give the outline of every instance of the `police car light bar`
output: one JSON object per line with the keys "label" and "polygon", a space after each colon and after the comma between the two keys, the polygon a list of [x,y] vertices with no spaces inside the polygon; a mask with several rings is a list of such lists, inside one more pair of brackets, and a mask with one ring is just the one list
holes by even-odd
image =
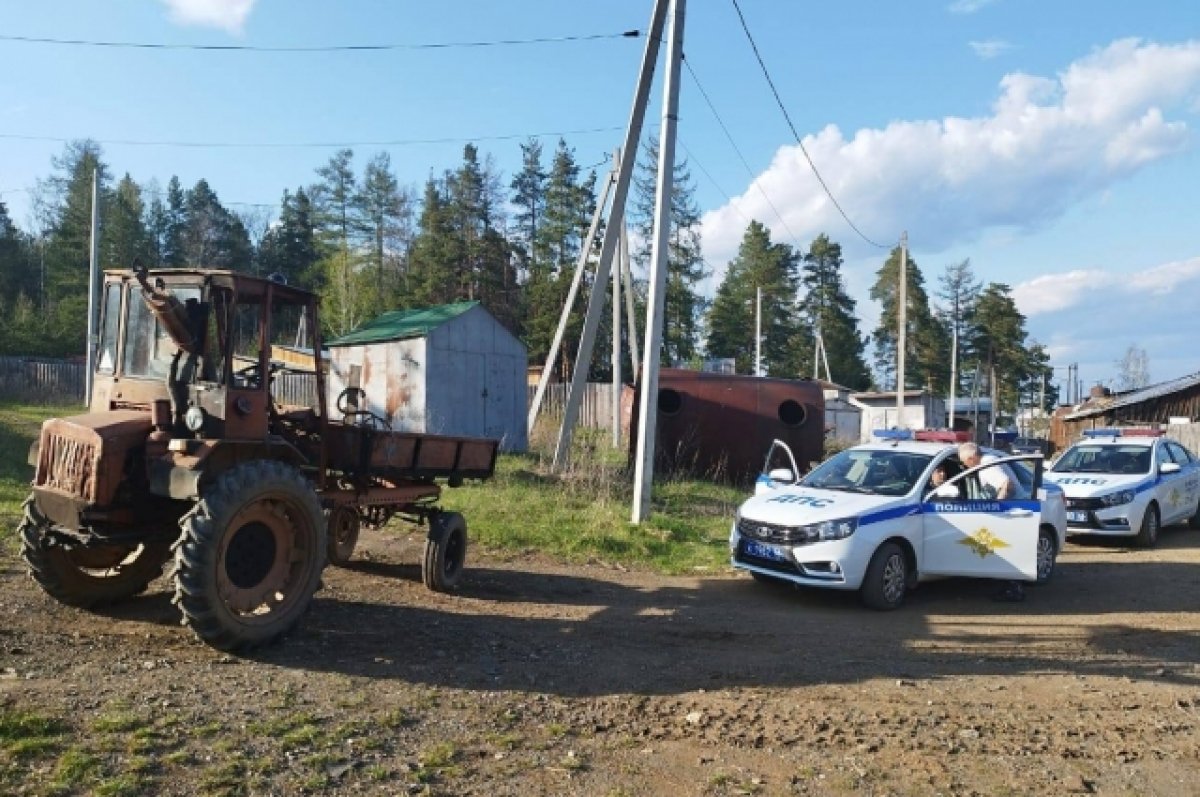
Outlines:
{"label": "police car light bar", "polygon": [[1111,437],[1119,437],[1123,436],[1128,437],[1158,437],[1164,434],[1163,430],[1143,427],[1115,428],[1117,427],[1102,427],[1083,431],[1083,436],[1088,438]]}
{"label": "police car light bar", "polygon": [[890,440],[897,441],[913,439],[913,431],[909,429],[877,429],[873,431],[873,436],[885,440]]}

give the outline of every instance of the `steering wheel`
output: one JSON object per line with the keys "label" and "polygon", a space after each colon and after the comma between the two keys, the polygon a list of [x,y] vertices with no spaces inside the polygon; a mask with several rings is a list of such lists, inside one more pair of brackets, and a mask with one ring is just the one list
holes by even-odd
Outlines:
{"label": "steering wheel", "polygon": [[[261,386],[260,364],[256,362],[235,371],[234,372],[235,380],[240,378],[245,386],[251,388],[256,388]],[[275,375],[281,371],[286,367],[284,363],[273,360],[268,363],[268,378],[273,379]]]}
{"label": "steering wheel", "polygon": [[367,409],[361,408],[367,405],[365,390],[357,387],[347,387],[339,395],[335,403],[336,408],[343,414],[343,424],[361,426],[376,431],[387,431],[390,425],[387,419]]}
{"label": "steering wheel", "polygon": [[366,403],[366,392],[361,388],[354,386],[343,389],[336,400],[335,405],[338,410],[344,416],[348,416],[358,411],[358,408]]}

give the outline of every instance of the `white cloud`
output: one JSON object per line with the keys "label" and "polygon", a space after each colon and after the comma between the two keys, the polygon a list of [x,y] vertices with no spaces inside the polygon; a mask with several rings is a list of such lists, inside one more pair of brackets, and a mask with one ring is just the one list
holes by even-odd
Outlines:
{"label": "white cloud", "polygon": [[[1053,78],[1014,72],[1003,77],[990,115],[893,122],[882,129],[861,129],[848,138],[834,124],[804,138],[804,145],[838,201],[865,234],[888,245],[904,230],[927,251],[935,251],[1000,230],[1038,230],[1086,197],[1097,196],[1146,165],[1183,151],[1190,134],[1184,121],[1168,119],[1167,112],[1188,113],[1200,88],[1200,40],[1165,46],[1131,39],[1118,41],[1075,62]],[[782,214],[789,229],[803,241],[825,230],[840,240],[851,258],[863,250],[812,174],[798,145],[780,147],[766,171],[740,196],[703,216],[704,252],[719,269],[735,254],[749,217],[772,226],[775,238],[786,239],[772,205]]]}
{"label": "white cloud", "polygon": [[1013,47],[1008,41],[994,39],[978,41],[970,41],[969,45],[978,57],[987,60],[997,57]]}
{"label": "white cloud", "polygon": [[992,4],[995,0],[955,0],[947,6],[947,10],[951,13],[958,14],[972,14],[977,12],[987,6]]}
{"label": "white cloud", "polygon": [[[1185,260],[1171,262],[1133,273],[1116,273],[1101,269],[1072,270],[1064,273],[1043,275],[1017,285],[1012,290],[1014,301],[1021,312],[1028,317],[1058,312],[1078,307],[1106,316],[1104,307],[1111,309],[1114,292],[1119,292],[1123,308],[1126,302],[1149,300],[1180,291],[1187,283],[1200,282],[1200,256]],[[1193,297],[1200,285],[1193,285],[1185,292]]]}
{"label": "white cloud", "polygon": [[232,34],[241,34],[246,19],[257,0],[161,0],[169,9],[171,19],[178,24],[220,28]]}

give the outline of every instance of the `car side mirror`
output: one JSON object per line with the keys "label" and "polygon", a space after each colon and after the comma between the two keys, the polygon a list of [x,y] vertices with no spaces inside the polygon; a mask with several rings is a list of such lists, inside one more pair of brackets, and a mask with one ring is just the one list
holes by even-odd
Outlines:
{"label": "car side mirror", "polygon": [[789,484],[795,483],[795,477],[791,469],[787,468],[778,468],[771,470],[768,474],[768,478],[773,482],[783,482]]}
{"label": "car side mirror", "polygon": [[1168,462],[1160,465],[1159,469],[1159,473],[1164,474],[1169,474],[1178,472],[1181,470],[1181,466],[1177,463],[1173,462]]}

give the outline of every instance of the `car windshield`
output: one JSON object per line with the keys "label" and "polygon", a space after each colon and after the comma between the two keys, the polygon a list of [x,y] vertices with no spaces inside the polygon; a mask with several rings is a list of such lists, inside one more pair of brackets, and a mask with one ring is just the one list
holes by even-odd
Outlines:
{"label": "car windshield", "polygon": [[931,461],[930,455],[892,450],[868,449],[849,449],[839,453],[813,470],[801,481],[802,485],[814,488],[871,494],[897,496],[907,494],[919,480]]}
{"label": "car windshield", "polygon": [[1059,458],[1052,470],[1057,473],[1079,472],[1141,474],[1150,472],[1151,452],[1149,446],[1080,444],[1072,447]]}

